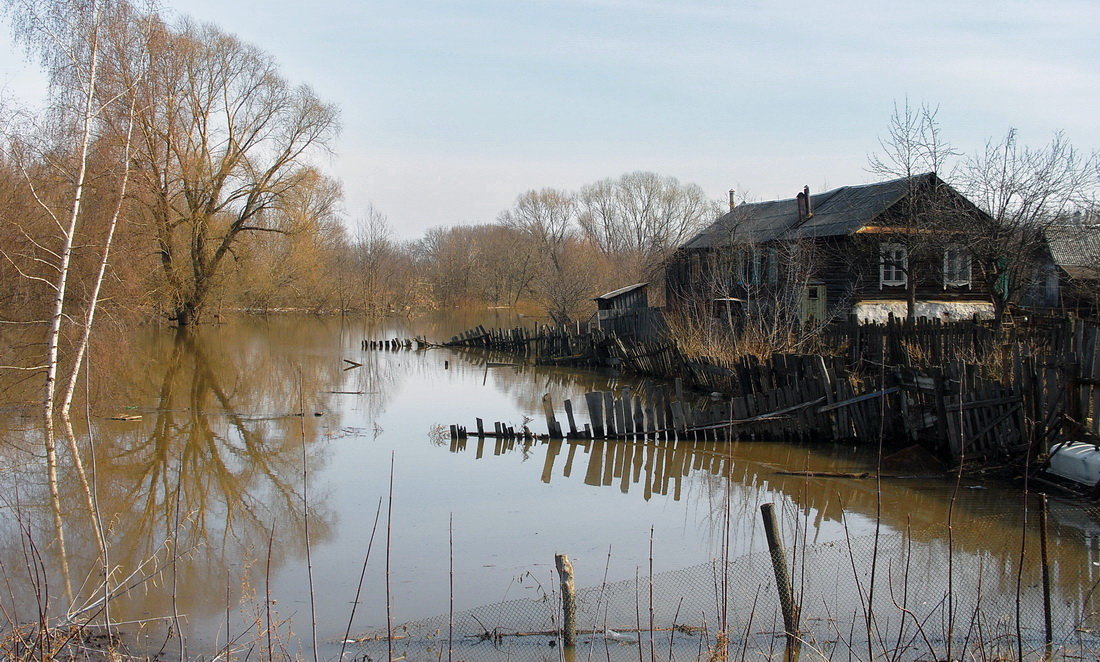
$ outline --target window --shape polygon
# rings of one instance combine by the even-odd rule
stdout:
[[[774,246],[768,248],[767,257],[767,275],[768,283],[773,286],[778,284],[778,249]]]
[[[905,245],[892,243],[882,243],[880,247],[880,287],[905,285],[907,281],[906,275],[907,269],[907,253]]]
[[[952,245],[945,248],[943,269],[944,279],[944,288],[969,286],[971,282],[971,263],[969,253],[961,245]]]

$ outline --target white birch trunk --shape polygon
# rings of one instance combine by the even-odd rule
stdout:
[[[58,370],[58,351],[73,244],[82,203],[94,114],[93,110],[98,58],[98,26],[100,6],[98,0],[93,0],[91,45],[82,128],[77,177],[67,226],[62,228],[63,240],[50,325],[47,340],[46,374],[43,405],[44,441],[47,459],[48,480],[55,525],[62,556],[64,569],[64,540],[58,483],[54,416],[56,409],[56,386]],[[71,595],[71,583],[66,571],[66,589]]]

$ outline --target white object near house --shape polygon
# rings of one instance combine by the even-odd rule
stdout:
[[[946,321],[972,319],[975,315],[980,319],[991,319],[994,315],[994,308],[992,303],[976,301],[937,301],[917,300],[914,317],[920,318],[939,319]],[[907,314],[907,302],[903,300],[857,301],[852,310],[860,322],[885,323],[892,313],[896,319],[904,319]]]
[[[1092,443],[1068,441],[1056,445],[1051,449],[1048,472],[1052,475],[1090,487],[1096,486],[1100,481],[1100,447]]]

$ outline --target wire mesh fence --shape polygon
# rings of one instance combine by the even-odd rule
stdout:
[[[918,544],[904,533],[892,532],[799,547],[787,550],[799,613],[801,659],[886,660],[1005,659],[1096,659],[1100,653],[1100,606],[1095,595],[1100,576],[1095,559],[1081,564],[1072,556],[1049,555],[1047,565],[1051,641],[1048,650],[1043,583],[1038,536],[1021,536],[1018,549],[964,549],[948,537]],[[356,660],[385,660],[388,646],[407,660],[737,660],[782,659],[786,640],[771,558],[766,551],[648,576],[641,568],[636,578],[577,590],[577,648],[566,652],[560,647],[561,601],[554,582],[536,599],[511,600],[401,625],[389,643],[384,629],[362,634],[351,648]]]

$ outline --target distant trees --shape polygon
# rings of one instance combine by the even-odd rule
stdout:
[[[539,249],[534,262],[537,273],[535,292],[553,318],[564,322],[582,310],[582,304],[605,289],[662,277],[664,261],[673,250],[716,218],[720,210],[717,204],[707,199],[701,188],[650,172],[636,172],[602,180],[583,187],[576,193],[553,189],[532,190],[520,195],[513,206],[500,215],[498,223],[525,235]]]
[[[680,183],[676,178],[649,172],[634,172],[625,174],[616,179],[609,178],[583,187],[577,195],[579,225],[589,239],[597,244],[604,254],[629,265],[634,279],[649,279],[658,276],[663,262],[675,248],[684,243],[720,215],[722,207],[708,197],[698,185]]]
[[[500,213],[493,224],[432,228],[413,246],[418,272],[430,287],[433,300],[442,307],[477,302],[493,305],[515,305],[524,300],[539,304],[555,321],[566,322],[590,312],[592,298],[609,289],[662,276],[662,260],[676,247],[716,217],[718,205],[708,201],[699,186],[680,184],[676,179],[645,172],[636,172],[590,184],[576,192],[553,188],[533,189],[518,195],[513,205]]]
[[[393,288],[404,276],[398,269],[400,248],[394,238],[386,216],[371,205],[365,215],[354,224],[349,248],[350,268],[349,275],[360,295],[352,297],[363,307],[386,311],[394,301]],[[341,309],[346,309],[353,299],[349,298]]]
[[[512,306],[524,298],[531,298],[533,285],[537,277],[535,256],[540,252],[534,242],[521,231],[498,224],[483,224],[470,226],[440,227],[430,229],[414,246],[417,263],[425,283],[429,285],[433,300],[439,305],[447,307],[472,303],[480,303],[496,306]]]
[[[591,248],[582,240],[577,223],[577,203],[574,194],[554,189],[531,190],[519,196],[513,207],[500,215],[499,224],[521,234],[535,246],[534,265],[538,275],[535,280],[539,297],[545,302],[548,312],[554,320],[563,323],[568,322],[585,299],[593,296],[598,281],[591,264],[585,264],[585,254]]]

